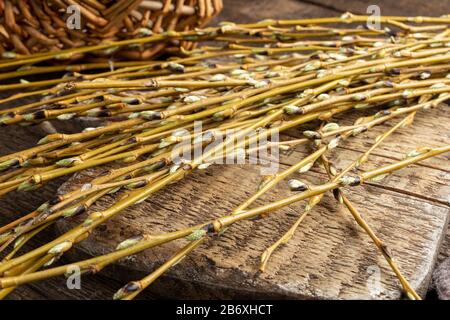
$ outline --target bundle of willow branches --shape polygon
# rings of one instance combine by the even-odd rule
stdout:
[[[380,17],[385,28],[378,30],[349,24],[355,22],[365,22],[367,17],[347,14],[342,17],[283,21],[268,20],[252,24],[223,23],[220,27],[184,32],[174,32],[143,38],[30,56],[13,56],[0,63],[0,68],[26,67],[0,74],[3,79],[66,70],[79,70],[65,78],[36,82],[22,82],[4,87],[9,90],[42,87],[38,90],[13,95],[0,102],[5,103],[32,96],[39,98],[36,102],[0,110],[2,125],[31,125],[54,119],[65,121],[79,117],[107,117],[110,121],[102,127],[90,128],[75,134],[52,133],[43,138],[36,147],[0,157],[0,196],[15,190],[32,191],[54,179],[90,168],[115,164],[108,174],[95,178],[78,189],[58,196],[0,229],[0,251],[11,249],[0,263],[0,297],[4,297],[19,285],[64,274],[68,266],[49,267],[76,244],[85,239],[98,227],[117,215],[124,209],[143,201],[159,190],[195,171],[206,169],[222,151],[235,152],[244,149],[246,155],[251,155],[253,142],[263,141],[275,133],[308,124],[322,123],[314,130],[303,130],[304,138],[263,144],[258,149],[276,145],[282,150],[292,149],[301,144],[311,144],[314,151],[296,164],[274,175],[264,177],[252,196],[219,218],[172,232],[140,236],[125,240],[111,253],[74,263],[84,272],[94,273],[124,257],[173,241],[184,241],[186,245],[146,278],[128,284],[117,292],[115,299],[132,299],[170,268],[213,235],[242,220],[276,213],[278,209],[305,199],[309,202],[293,226],[262,254],[260,269],[264,271],[273,252],[291,237],[304,219],[330,190],[373,241],[398,278],[405,293],[412,299],[421,299],[399,270],[387,245],[377,236],[345,194],[344,188],[358,186],[369,180],[380,180],[386,175],[422,160],[450,151],[450,145],[434,148],[421,147],[408,153],[403,160],[355,175],[354,170],[367,161],[371,153],[395,131],[412,124],[416,114],[426,115],[428,109],[436,107],[450,99],[450,17]],[[80,74],[81,66],[66,65],[54,67],[28,65],[73,54],[149,42],[175,40],[195,41],[214,40],[214,45],[205,45],[193,51],[182,51],[183,56],[163,61],[118,63],[113,71]],[[372,127],[398,119],[395,125],[377,138],[370,148],[345,168],[338,170],[329,157],[329,151]],[[318,186],[292,178],[287,182],[294,193],[277,201],[251,208],[254,202],[296,172],[304,173],[319,163],[326,169],[330,180]],[[19,254],[29,240],[58,220],[86,214],[85,221],[68,232],[35,249]],[[122,192],[110,208],[100,212],[89,212],[90,207],[106,194]],[[365,112],[353,125],[343,125],[333,122],[333,117],[347,111]],[[188,151],[199,147],[205,151],[189,160],[175,158],[181,141]],[[203,121],[203,132],[194,132],[194,121]],[[236,129],[232,135],[217,143],[227,129]],[[346,27],[327,27],[329,23],[347,23]],[[239,139],[256,130],[257,134],[250,138]],[[102,63],[91,68],[104,68],[108,63]],[[372,115],[367,117],[367,109],[373,109]]]

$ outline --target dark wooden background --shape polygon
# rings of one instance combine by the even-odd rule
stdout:
[[[380,5],[382,15],[432,15],[437,16],[449,13],[450,0],[400,0],[396,1],[384,0],[380,1],[346,0],[309,0],[305,1],[291,0],[224,0],[225,9],[214,23],[220,20],[229,20],[239,22],[251,22],[270,18],[277,19],[292,19],[339,15],[344,12],[349,11],[358,14],[366,13],[368,5],[375,4]],[[57,278],[22,287],[9,296],[9,299],[110,299],[114,293],[124,284],[120,281],[100,275],[90,277],[83,277],[82,290],[68,290],[65,284],[65,279]],[[64,180],[59,180],[35,193],[23,195],[13,194],[0,200],[0,223],[2,224],[10,220],[13,216],[30,210],[53,196],[60,184]],[[44,134],[36,128],[14,128],[14,132],[9,128],[0,128],[0,135],[11,137],[6,141],[1,138],[0,154],[8,153],[18,149],[17,144],[22,149],[30,146]],[[160,297],[148,289],[141,298],[149,299]],[[449,255],[448,243],[440,256],[440,260]],[[35,245],[39,244],[43,239],[37,239]]]

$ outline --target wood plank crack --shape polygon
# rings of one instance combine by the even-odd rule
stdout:
[[[447,201],[442,200],[435,198],[426,196],[426,195],[415,193],[404,189],[396,188],[391,186],[378,184],[377,183],[369,182],[365,182],[366,185],[368,185],[386,190],[387,190],[401,194],[410,196],[414,197],[418,199],[427,201],[442,205],[450,209],[450,203]]]

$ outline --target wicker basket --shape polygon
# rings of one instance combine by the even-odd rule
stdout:
[[[126,39],[172,30],[181,31],[203,26],[222,10],[222,0],[154,0],[150,1],[138,0],[0,0],[0,53],[7,51],[12,51],[23,54],[27,54],[97,44],[103,41]],[[185,43],[157,44],[119,52],[130,59],[147,59],[172,46],[182,46],[187,49],[191,48],[192,43]],[[70,28],[67,23],[69,17],[73,17],[74,13],[79,13],[81,29]],[[72,7],[79,11],[71,11]],[[76,7],[68,6],[79,5]]]

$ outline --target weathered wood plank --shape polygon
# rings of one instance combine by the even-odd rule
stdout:
[[[448,1],[430,0],[431,1],[403,0],[398,1],[382,0],[372,0],[368,1],[364,0],[307,0],[308,3],[317,5],[327,9],[343,12],[349,11],[356,14],[368,14],[367,11],[368,6],[373,5],[377,5],[380,7],[382,15],[414,16],[424,15],[425,16],[433,15],[437,16],[441,15],[448,14],[449,6]]]
[[[213,240],[169,272],[170,277],[193,283],[195,294],[210,292],[204,286],[212,288],[219,297],[230,298],[229,289],[233,290],[233,296],[309,298],[371,298],[366,285],[370,275],[365,270],[377,265],[381,267],[382,290],[378,298],[399,298],[400,294],[398,285],[383,259],[376,251],[371,243],[342,208],[338,208],[332,198],[327,196],[322,204],[307,218],[294,238],[274,255],[267,273],[259,274],[257,266],[260,253],[290,226],[304,207],[304,203],[289,206],[278,214],[256,222],[245,221],[233,227],[218,239]],[[441,241],[445,234],[449,212],[448,201],[450,175],[439,167],[449,160],[443,158],[441,163],[430,160],[398,172],[378,183],[368,183],[360,189],[349,190],[349,196],[374,228],[392,249],[402,270],[420,292],[426,291]],[[198,173],[156,194],[143,204],[129,208],[86,241],[79,245],[80,250],[96,255],[111,251],[123,239],[138,234],[171,231],[225,214],[248,196],[257,184],[259,173],[256,168],[231,166],[225,166]],[[144,253],[122,262],[122,266],[148,272],[164,261],[181,243],[173,243]],[[365,170],[389,163],[402,156],[412,142],[405,140],[405,133],[397,133],[385,145],[394,154],[372,156],[370,163],[361,168]],[[427,114],[419,114],[414,126],[402,130],[431,130],[429,134],[438,136],[440,128],[438,115],[448,117],[448,108],[432,110]],[[369,146],[360,144],[357,152],[346,146],[364,139],[361,137],[349,140],[337,151],[336,166],[341,169]],[[315,168],[304,176],[309,182],[318,183],[326,179],[319,168]],[[283,159],[284,163],[291,164],[305,156],[305,147]],[[264,199],[273,200],[289,193],[283,185]],[[65,186],[65,190],[85,182],[86,178],[82,173]],[[111,205],[114,197],[108,196],[92,209],[101,210]],[[367,133],[364,140],[371,141],[383,128],[378,128]],[[414,139],[416,144],[428,144],[428,136],[417,135]],[[450,141],[444,132],[434,144],[441,145]],[[82,220],[58,225],[63,231]],[[124,275],[129,280],[127,272],[118,272],[116,276]],[[97,175],[99,171],[93,170],[89,175]],[[229,290],[222,293],[222,287]],[[429,122],[437,124],[430,127]]]
[[[63,277],[50,279],[45,281],[17,288],[13,293],[8,296],[7,299],[12,300],[45,300],[49,299],[60,300],[96,300],[111,299],[116,291],[123,286],[123,283],[112,278],[99,275],[95,277],[83,277],[81,283],[80,289],[67,289],[66,281]],[[140,299],[154,299],[159,297],[154,295],[153,295],[146,291]]]
[[[248,0],[244,1],[232,0],[225,0],[225,10],[219,19],[228,20],[233,20],[238,22],[262,20],[268,18],[292,18],[334,15],[339,12],[350,11],[357,13],[365,13],[368,4],[380,4],[383,14],[416,15],[438,15],[446,13],[448,5],[445,1],[430,0],[425,2],[421,1],[405,1],[372,1],[368,2],[355,0],[349,1],[335,0],[337,1],[311,0],[306,4],[300,1],[288,0],[279,1],[265,0]],[[76,294],[72,291],[56,290],[47,290],[46,286],[52,286],[58,287],[61,280],[57,279],[52,285],[53,281],[34,284],[30,287],[22,288],[10,297],[15,298],[70,298],[75,299],[90,298],[109,298],[114,290],[113,286],[108,285],[115,280],[96,281],[102,276],[91,277],[93,285],[82,289],[88,294]],[[19,201],[13,199],[1,201],[0,206],[4,215],[0,218],[2,223],[10,221],[15,214],[27,212],[46,200],[56,189],[56,184],[47,191],[41,190],[34,195],[28,194]],[[200,287],[176,280],[165,278],[163,286],[157,290],[172,289],[182,291],[185,297],[202,297],[210,298],[223,296],[224,292],[231,297],[236,293],[231,290],[222,290],[221,295],[210,292],[209,297]],[[34,143],[39,137],[23,139],[25,132],[35,133],[35,128],[20,129],[22,133],[16,136],[16,140],[10,139],[3,133],[6,131],[0,131],[1,147],[4,141],[8,142],[8,147],[15,147],[15,150],[22,149],[26,143]],[[410,148],[402,143],[401,146],[383,147],[382,151],[374,161],[385,161],[389,158],[401,156],[402,152],[395,152],[398,147],[402,147],[406,150]],[[440,201],[445,199],[445,192],[433,200],[433,195],[426,199],[425,203],[430,203],[431,207],[445,208]],[[394,187],[397,183],[405,181],[395,175],[382,182]],[[429,166],[447,170],[449,165],[442,167],[440,160],[437,164],[431,159],[425,164]],[[426,181],[427,185],[432,187],[438,178],[435,170],[432,175]],[[417,201],[418,190],[422,196],[427,189],[416,189],[415,193],[404,198],[412,197]],[[359,150],[360,145],[352,145],[353,141],[348,143],[350,150]],[[436,133],[433,137],[429,137],[428,142],[433,142],[441,135]],[[416,179],[416,187],[424,186],[421,181]],[[397,194],[404,189],[394,188],[393,194]],[[447,128],[432,131],[448,133]],[[16,130],[16,128],[3,128],[0,130]],[[432,126],[438,125],[434,121],[430,121]],[[93,291],[98,292],[98,296],[92,295]],[[389,273],[388,269],[383,269],[383,273]],[[442,161],[448,161],[448,157],[444,157]],[[213,284],[215,277],[210,277]],[[199,292],[190,296],[195,290]],[[444,188],[437,188],[443,192]],[[416,176],[423,178],[422,174]],[[429,121],[427,116],[424,121]],[[432,193],[437,189],[431,189]],[[448,178],[445,174],[444,180]],[[255,294],[250,292],[250,296]],[[159,282],[154,285],[158,286]]]
[[[123,285],[121,282],[100,275],[95,277],[84,277],[81,286],[81,290],[69,290],[66,285],[66,280],[63,278],[51,279],[41,282],[18,288],[9,295],[7,299],[31,299],[35,300],[52,299],[104,299],[111,298],[116,290]],[[67,178],[63,178],[46,185],[42,188],[35,192],[27,193],[23,193],[15,192],[0,198],[0,225],[3,225],[33,210],[45,201],[52,199],[60,186]],[[15,127],[0,127],[0,155],[9,154],[32,146],[46,134],[39,126],[27,127],[13,126]],[[53,227],[40,236],[30,242],[28,248],[37,246],[54,237]],[[73,125],[55,123],[56,127],[65,132],[74,132],[80,129],[80,123]],[[145,292],[144,298],[150,299],[156,297],[149,292]]]
[[[119,281],[99,275],[95,277],[85,277],[81,284],[81,290],[69,290],[66,285],[66,280],[62,278],[50,279],[42,282],[20,287],[13,291],[6,299],[25,300],[66,299],[80,300],[81,299],[104,299],[112,297],[115,291],[123,285]],[[42,188],[35,192],[25,193],[14,192],[0,198],[0,225],[4,225],[27,213],[32,211],[45,201],[52,199],[60,186],[69,177],[65,177],[48,184]],[[0,155],[3,155],[22,150],[35,146],[36,142],[48,133],[40,126],[32,126],[28,127],[16,126],[11,127],[0,127]],[[55,121],[51,123],[57,131],[69,133],[72,132],[78,132],[82,127],[98,125],[98,121],[92,121],[87,119],[83,119],[82,123],[78,121],[68,122],[61,122]],[[49,228],[49,230],[44,232],[30,242],[27,248],[35,247],[55,237],[53,228]],[[22,99],[9,106],[32,102],[35,100],[31,99]],[[155,298],[150,292],[146,292],[142,298]],[[6,97],[7,93],[1,93],[0,97]]]
[[[254,22],[266,19],[288,19],[309,18],[321,16],[332,16],[338,14],[338,11],[313,4],[296,0],[283,0],[279,1],[267,0],[247,0],[243,1],[239,0],[224,0],[224,9],[219,16],[215,19],[214,23],[222,20],[240,22]]]
[[[450,226],[447,230],[446,236],[443,242],[439,255],[438,259],[438,263],[444,262],[443,261],[444,259],[449,258],[450,258]]]
[[[403,159],[406,153],[420,146],[438,147],[450,143],[450,131],[445,120],[449,117],[448,105],[442,105],[438,108],[428,111],[420,111],[417,115],[413,125],[395,132],[388,142],[381,145],[373,152],[373,161],[364,165],[362,169],[373,169],[373,164],[381,165]],[[381,183],[385,187],[410,194],[446,205],[450,204],[450,172],[449,168],[450,154],[444,154],[433,158],[422,163],[418,163],[411,172],[410,179],[402,181],[398,177],[399,173],[395,173]],[[334,153],[343,168],[352,159],[365,150],[373,143],[373,138],[388,130],[390,126],[402,119],[394,119],[385,124],[375,127],[366,133],[362,133],[358,139],[349,139],[341,145],[339,151]],[[344,125],[351,125],[356,119],[356,113],[348,113],[336,117],[336,121]],[[302,129],[289,130],[289,135],[295,137],[301,137]],[[292,159],[288,157],[282,161],[287,164],[292,164],[296,157]],[[370,115],[374,110],[366,112]],[[355,152],[354,156],[348,156]]]
[[[395,133],[395,140],[401,141],[401,143],[386,143],[381,145],[374,151],[374,155],[382,156],[394,160],[399,160],[403,158],[406,153],[414,149],[418,146],[425,146],[436,147],[446,144],[450,139],[450,133],[446,119],[448,119],[448,105],[444,104],[437,108],[432,110],[418,112],[413,126],[403,128]],[[378,110],[369,109],[362,113],[346,113],[336,116],[334,121],[342,125],[351,125],[358,117],[371,115]],[[446,172],[450,172],[449,165],[450,155],[445,154],[429,159],[426,165]],[[367,149],[374,141],[370,139],[349,139],[342,147],[349,150],[361,151]],[[362,133],[361,137],[367,138],[374,137],[386,131],[391,126],[402,119],[398,118],[389,121],[388,123],[374,127],[367,133]],[[289,130],[288,134],[293,137],[302,137],[303,128]],[[418,164],[423,167],[426,164]]]

